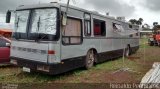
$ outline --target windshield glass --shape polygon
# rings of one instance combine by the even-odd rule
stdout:
[[[27,24],[29,15],[29,10],[25,10],[27,11],[17,11],[16,13],[15,26],[15,32],[24,33],[26,33]]]
[[[33,10],[32,15],[32,22],[31,29],[31,33],[40,33],[45,34],[56,35],[56,30],[57,32],[56,28],[57,26],[56,22],[57,24],[57,10],[55,9],[36,9],[38,10]]]
[[[34,40],[37,41],[57,41],[59,38],[59,33],[60,33],[58,29],[59,29],[59,20],[58,22],[59,17],[57,11],[59,10],[56,8],[45,8],[41,9],[36,9],[20,11],[16,11],[15,28],[13,35],[13,38],[18,39]]]

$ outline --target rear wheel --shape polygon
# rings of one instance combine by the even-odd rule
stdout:
[[[86,59],[85,62],[85,68],[87,69],[91,69],[89,68],[93,67],[94,63],[96,59],[96,55],[94,51],[95,50],[89,50],[87,53]]]
[[[130,53],[130,47],[128,45],[127,48],[125,50],[125,57],[129,57]]]

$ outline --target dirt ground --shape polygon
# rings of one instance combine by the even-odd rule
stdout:
[[[122,59],[123,58],[121,58],[114,60],[109,61],[101,64],[96,65],[96,66],[89,70],[86,70],[82,68],[75,70],[62,74],[55,76],[51,76],[39,73],[25,73],[21,71],[21,68],[10,66],[1,66],[0,69],[0,82],[3,83],[46,83],[140,83],[140,82],[142,78],[146,73],[150,69],[152,68],[152,64],[155,62],[160,62],[160,48],[158,47],[151,47],[146,44],[141,46],[139,50],[139,51],[127,58],[125,58],[124,64]],[[127,68],[129,70],[122,70],[123,68]]]

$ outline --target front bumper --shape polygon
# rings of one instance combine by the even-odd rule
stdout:
[[[32,71],[35,72],[40,72],[46,74],[52,75],[56,75],[62,73],[64,73],[77,68],[83,67],[85,64],[84,57],[79,58],[75,58],[64,60],[60,63],[52,64],[45,63],[34,61],[30,61],[32,60],[25,59],[14,57],[9,57],[11,58],[11,62],[14,60],[16,62],[11,63],[11,64],[17,65],[17,66],[25,68],[29,68],[32,73]],[[76,59],[78,60],[75,60]]]
[[[59,68],[62,64],[61,63],[57,64],[50,64],[34,61],[33,61],[26,59],[18,58],[14,57],[10,57],[11,61],[11,64],[21,67],[29,68],[31,71],[31,72],[35,71],[33,72],[43,72],[41,73],[52,75],[58,74],[62,71],[58,71]]]

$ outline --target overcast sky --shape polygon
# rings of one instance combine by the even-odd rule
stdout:
[[[103,13],[110,12],[110,15],[115,16],[125,16],[126,18],[126,20],[132,19],[136,19],[140,18],[140,17],[144,19],[144,23],[148,23],[148,24],[152,25],[153,22],[159,22],[160,24],[160,0],[73,0],[77,3],[73,3],[71,0],[71,4],[76,6],[90,10],[92,10]],[[0,22],[4,22],[5,12],[9,9],[14,9],[18,6],[21,5],[41,3],[47,3],[52,2],[57,0],[0,0]],[[61,0],[61,2],[65,3],[68,1],[66,0]]]

